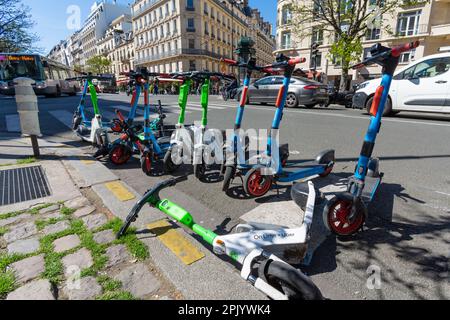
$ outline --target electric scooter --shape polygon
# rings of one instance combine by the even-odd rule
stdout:
[[[370,49],[371,57],[351,68],[358,69],[368,65],[377,64],[383,67],[381,84],[376,91],[370,113],[370,124],[366,134],[354,175],[348,179],[346,192],[338,193],[328,200],[324,208],[323,215],[323,219],[326,227],[334,233],[340,236],[350,236],[356,233],[363,228],[364,223],[368,216],[368,205],[373,199],[382,181],[383,175],[379,170],[379,159],[372,157],[376,139],[381,127],[381,122],[386,102],[388,98],[393,75],[398,65],[400,55],[419,46],[420,42],[418,41],[391,48],[385,47],[380,44],[375,45]]]
[[[83,76],[67,79],[69,81],[82,81],[84,82],[82,94],[80,102],[73,116],[72,123],[72,130],[84,141],[96,144],[96,133],[100,130],[114,129],[115,127],[113,122],[103,122],[98,103],[97,91],[93,82],[94,79],[101,80],[105,80],[106,78],[99,76],[95,76],[91,74],[84,74]],[[92,103],[94,111],[94,117],[90,120],[87,119],[86,114],[86,99],[89,93],[90,95],[90,99]]]
[[[227,165],[225,170],[224,191],[227,191],[231,181],[236,175],[241,176],[242,172],[244,173],[243,184],[244,190],[247,195],[254,197],[265,196],[275,182],[291,182],[307,178],[318,175],[324,177],[330,174],[333,168],[335,161],[335,150],[326,150],[317,155],[316,160],[312,162],[305,162],[295,165],[288,165],[287,161],[289,153],[289,148],[287,144],[280,146],[277,144],[278,138],[278,133],[282,118],[286,99],[289,93],[289,87],[291,80],[292,74],[295,69],[296,64],[304,62],[305,58],[290,58],[281,54],[277,56],[277,62],[270,66],[266,66],[263,70],[270,73],[276,70],[284,70],[284,75],[283,84],[280,88],[276,104],[276,110],[272,124],[271,133],[268,139],[267,151],[264,155],[260,155],[255,159],[249,159],[256,161],[256,165],[249,164]],[[271,153],[275,150],[275,154]]]
[[[143,132],[138,132],[135,125],[129,125],[126,131],[117,142],[112,147],[109,153],[109,158],[115,165],[123,165],[129,160],[134,152],[139,152],[140,158],[141,168],[145,174],[150,175],[152,171],[152,164],[154,160],[163,159],[170,145],[170,136],[159,136],[158,138],[151,128],[149,97],[149,78],[155,76],[159,76],[162,74],[149,73],[146,68],[141,68],[138,72],[130,71],[127,75],[135,79],[137,83],[143,84],[144,88],[144,121]],[[133,98],[138,101],[140,89],[137,85]],[[134,114],[130,118],[134,119]],[[165,132],[161,130],[161,135]]]
[[[291,245],[306,246],[310,236],[310,232],[316,197],[316,192],[312,183],[299,185],[292,194],[295,201],[305,209],[303,225],[295,229],[288,229],[277,226],[267,229],[265,225],[251,223],[237,226],[236,233],[220,236],[196,223],[188,211],[167,199],[162,200],[159,194],[163,189],[175,186],[179,182],[186,181],[188,177],[180,177],[171,179],[160,183],[147,192],[135,205],[126,219],[117,236],[119,238],[126,234],[129,227],[138,217],[140,211],[147,203],[189,229],[202,238],[208,245],[212,246],[214,253],[220,256],[225,255],[242,265],[241,277],[271,298],[278,300],[298,299],[307,300],[320,300],[324,299],[320,291],[315,285],[310,278],[272,253],[269,248],[281,247]]]
[[[193,160],[194,174],[199,180],[203,179],[207,171],[209,162],[206,158],[205,152],[209,146],[215,141],[213,137],[206,139],[205,134],[208,124],[208,108],[210,89],[210,80],[217,78],[228,79],[230,77],[218,72],[198,71],[188,72],[172,74],[173,78],[182,79],[186,82],[180,91],[179,104],[181,110],[176,132],[173,133],[171,140],[171,146],[168,151],[165,158],[165,167],[167,172],[172,173],[178,166],[174,165],[179,159],[174,160],[172,156],[176,155],[181,158],[183,147],[188,145],[189,149],[194,145]],[[200,125],[185,126],[185,113],[187,102],[187,97],[188,91],[193,80],[199,81],[203,83],[201,87],[201,97],[202,117]],[[191,139],[189,146],[182,136],[182,129],[187,129]],[[214,157],[213,153],[210,157]]]

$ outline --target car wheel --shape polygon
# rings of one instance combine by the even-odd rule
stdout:
[[[297,107],[298,105],[298,100],[297,96],[293,93],[288,93],[286,100],[286,107],[291,108]]]
[[[390,116],[395,114],[392,110],[392,103],[390,98],[387,99],[389,100],[387,100],[383,114],[383,116]],[[373,103],[374,97],[371,97],[366,103],[366,110],[369,115]]]

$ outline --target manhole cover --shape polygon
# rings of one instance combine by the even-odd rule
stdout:
[[[23,202],[46,197],[51,195],[50,189],[44,172],[41,166],[34,166],[22,168],[4,170],[0,171],[0,206]]]

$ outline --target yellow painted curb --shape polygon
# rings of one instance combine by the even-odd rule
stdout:
[[[123,202],[135,199],[136,198],[123,184],[123,183],[119,181],[114,181],[116,182],[110,182],[105,184],[106,188],[112,192],[116,198]]]
[[[167,247],[186,265],[190,265],[204,258],[206,256],[184,236],[181,233],[174,229],[172,225],[166,220],[162,220],[148,225],[148,229],[157,236],[160,241]]]

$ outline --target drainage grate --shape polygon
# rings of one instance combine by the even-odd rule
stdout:
[[[44,172],[41,166],[32,166],[32,167],[4,170],[0,171],[0,206],[12,204],[46,197],[51,195],[50,189]]]

